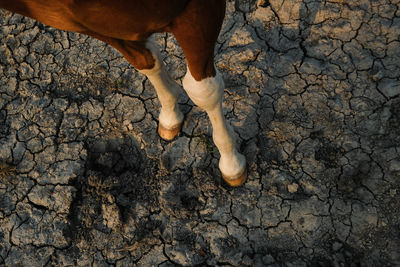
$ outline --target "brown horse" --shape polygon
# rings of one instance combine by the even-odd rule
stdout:
[[[222,111],[222,103],[224,84],[221,76],[214,66],[214,48],[222,23],[225,13],[225,0],[110,0],[0,0],[0,7],[35,19],[58,29],[77,32],[91,36],[107,43],[119,50],[128,61],[140,72],[146,75],[152,83],[157,92],[161,105],[158,131],[161,137],[166,140],[171,140],[179,134],[183,120],[183,115],[177,104],[177,97],[179,90],[179,86],[166,72],[156,46],[149,38],[155,32],[170,32],[174,34],[186,57],[188,69],[183,81],[183,87],[194,103],[206,111],[211,121],[213,128],[213,139],[221,155],[219,166],[225,181],[232,186],[238,186],[244,183],[247,177],[246,162],[244,156],[237,151],[232,130],[225,120]]]

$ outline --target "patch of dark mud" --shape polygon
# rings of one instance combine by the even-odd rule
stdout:
[[[382,227],[378,227],[373,229],[369,229],[361,235],[361,240],[364,249],[361,262],[361,266],[400,266],[400,228],[397,222],[397,225],[390,225]]]
[[[0,139],[8,136],[10,132],[10,123],[11,122],[7,121],[7,114],[6,110],[2,110],[4,109],[0,110]]]
[[[314,131],[310,133],[310,138],[314,140],[314,139],[323,140],[324,136],[324,132],[321,130],[317,130],[319,131]]]
[[[155,164],[140,151],[140,145],[130,136],[122,138],[117,138],[106,140],[94,141],[87,144],[88,155],[87,159],[85,175],[76,179],[72,184],[77,190],[76,196],[70,208],[70,213],[68,217],[70,222],[70,229],[65,234],[75,241],[82,239],[89,244],[97,242],[96,237],[93,233],[99,232],[124,246],[121,235],[116,236],[115,229],[110,229],[105,223],[102,207],[105,205],[111,205],[117,209],[117,216],[116,220],[120,222],[119,228],[132,221],[140,221],[136,216],[136,205],[139,203],[149,209],[150,212],[156,212],[159,208],[158,198],[160,189],[160,182],[156,174]],[[148,227],[149,223],[136,225],[136,231],[142,233],[151,231],[154,227]]]
[[[259,134],[257,137],[259,149],[260,149],[260,153],[259,155],[261,159],[259,160],[266,162],[270,164],[277,164],[281,166],[285,164],[284,156],[282,154],[282,150],[279,148],[277,142],[269,138],[264,134]]]
[[[400,98],[396,98],[392,103],[390,107],[391,116],[390,117],[386,125],[389,134],[389,138],[384,138],[390,142],[391,143],[387,145],[391,145],[395,146],[399,144],[400,142]]]
[[[339,165],[339,160],[343,154],[345,152],[340,148],[331,143],[323,142],[321,146],[315,151],[315,160],[316,160],[323,163],[326,168],[337,168]]]
[[[200,193],[197,188],[194,184],[193,180],[190,175],[186,176],[187,177],[177,175],[179,176],[173,176],[169,188],[161,195],[160,202],[164,210],[166,210],[169,214],[177,217],[178,218],[192,218],[197,216],[199,211],[203,205],[199,199]]]
[[[371,168],[371,162],[367,161],[361,161],[355,167],[347,166],[343,168],[342,173],[339,178],[337,182],[337,187],[340,192],[342,196],[350,199],[357,198],[357,189],[363,187],[363,181],[369,179]]]
[[[97,69],[85,76],[71,71],[66,68],[56,80],[46,87],[46,92],[49,92],[52,98],[63,98],[68,99],[72,103],[76,103],[79,105],[91,98],[103,103],[106,96],[110,95],[118,85],[117,82],[113,82],[107,75],[106,70],[99,67]]]
[[[323,246],[327,252],[328,250],[330,255],[326,257],[314,257],[310,263],[313,266],[360,266],[364,254],[345,243],[333,239],[333,240],[326,242]]]
[[[400,128],[400,98],[399,98],[391,104],[390,109],[391,115],[388,121],[388,127],[393,128],[399,130]]]
[[[119,176],[126,172],[138,173],[143,169],[144,157],[139,150],[139,144],[136,144],[132,137],[127,137],[123,139],[118,138],[110,139],[105,141],[99,140],[87,144],[88,154],[86,170],[102,173],[105,177],[112,176]]]

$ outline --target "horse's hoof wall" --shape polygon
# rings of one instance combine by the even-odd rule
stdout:
[[[238,177],[234,179],[229,178],[222,174],[222,176],[225,182],[232,187],[238,187],[244,184],[246,180],[248,175],[247,168],[248,167],[246,167],[242,174]]]
[[[159,123],[158,130],[159,135],[163,140],[168,141],[172,141],[175,137],[179,135],[180,131],[181,131],[182,123],[176,126],[171,129],[168,129],[164,127]]]

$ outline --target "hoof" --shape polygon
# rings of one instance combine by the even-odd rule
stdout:
[[[181,131],[182,123],[176,126],[171,129],[168,129],[164,127],[159,123],[158,130],[159,135],[162,139],[166,141],[170,141],[174,139],[175,137],[179,135],[180,131]]]
[[[247,171],[247,167],[246,167],[243,172],[239,177],[233,179],[231,178],[226,177],[223,173],[222,176],[225,182],[232,187],[237,187],[243,185],[246,180],[248,175]]]

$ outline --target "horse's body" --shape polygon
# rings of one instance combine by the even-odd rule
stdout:
[[[38,0],[34,1],[22,0],[1,0],[0,5],[1,7],[23,15],[31,17],[59,29],[68,31],[83,32],[92,31],[102,35],[126,40],[136,41],[139,38],[131,38],[131,33],[148,33],[160,31],[165,31],[165,27],[168,26],[175,17],[182,12],[188,1],[184,0],[155,1],[139,0],[133,1],[79,0],[75,1],[71,0]],[[149,14],[149,10],[154,11]]]
[[[244,156],[237,152],[233,135],[222,114],[222,98],[224,86],[222,78],[214,66],[214,46],[221,27],[225,12],[225,0],[71,0],[0,0],[0,7],[35,19],[53,27],[64,30],[82,33],[94,37],[111,45],[121,52],[124,56],[137,70],[146,75],[153,84],[156,90],[162,106],[159,118],[159,134],[163,139],[171,140],[180,133],[183,117],[176,100],[180,86],[168,76],[160,59],[158,50],[148,38],[155,32],[172,32],[182,48],[188,64],[188,71],[183,81],[183,87],[195,104],[204,109],[209,115],[213,128],[213,139],[221,154],[220,168],[224,178],[230,185],[235,186],[242,184],[245,180],[247,175]]]

